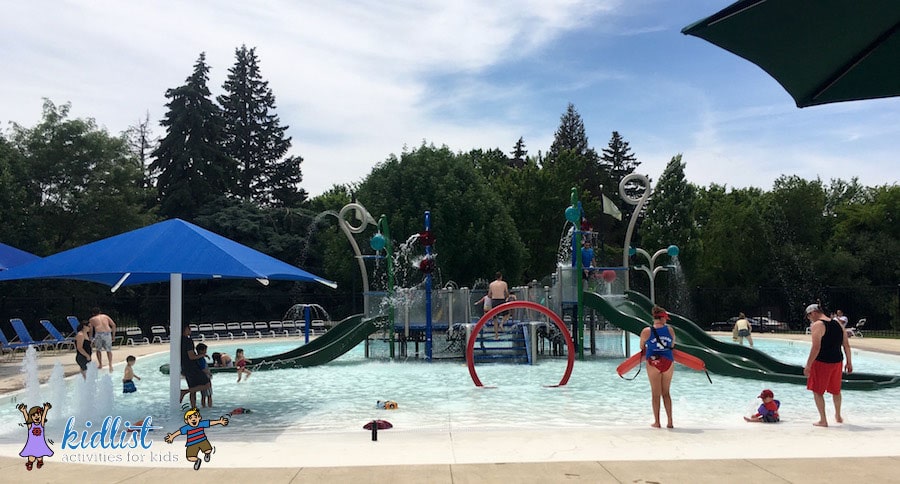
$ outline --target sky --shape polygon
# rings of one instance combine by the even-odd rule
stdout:
[[[184,84],[201,52],[206,52],[212,95],[222,94],[222,85],[239,46],[255,47],[262,74],[275,95],[278,115],[293,143],[290,154],[302,156],[303,186],[313,197],[338,184],[361,182],[380,161],[427,143],[461,152],[498,148],[508,153],[522,136],[530,156],[547,151],[569,102],[582,116],[589,142],[598,151],[606,147],[613,131],[619,131],[640,163],[637,171],[657,180],[671,157],[682,153],[687,179],[695,184],[770,189],[781,174],[827,181],[857,177],[865,185],[896,184],[900,178],[900,98],[841,103],[799,109],[779,84],[756,66],[698,38],[680,34],[682,28],[727,6],[731,0],[308,0],[151,2],[34,0],[27,2],[6,2],[0,22],[0,129],[8,130],[12,122],[29,128],[39,121],[44,97],[58,105],[71,102],[70,117],[91,118],[115,135],[149,116],[156,136],[166,134],[158,122],[165,115],[166,90]]]

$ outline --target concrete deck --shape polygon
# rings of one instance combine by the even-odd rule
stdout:
[[[140,467],[82,466],[59,464],[51,460],[41,469],[26,471],[22,459],[0,457],[0,472],[3,482],[26,482],[69,483],[81,481],[96,483],[149,483],[172,482],[211,483],[283,483],[314,482],[467,484],[472,483],[554,483],[558,482],[699,484],[706,483],[741,483],[745,482],[792,483],[850,482],[881,483],[898,482],[896,471],[900,465],[899,457],[809,459],[754,459],[655,461],[581,461],[569,462],[460,464],[345,467],[286,467],[251,469],[216,468],[212,462],[196,472],[187,467],[182,469]]]
[[[817,429],[808,422],[756,425],[729,429],[703,428],[650,429],[642,422],[628,427],[526,431],[485,431],[423,432],[390,430],[380,432],[378,442],[372,442],[368,433],[286,433],[270,438],[250,434],[240,441],[226,441],[209,434],[218,452],[195,473],[184,460],[183,439],[170,447],[155,435],[153,448],[180,456],[180,463],[97,465],[63,462],[63,453],[47,458],[43,469],[25,470],[24,458],[0,457],[0,482],[67,482],[84,479],[99,483],[186,480],[193,482],[389,482],[393,483],[552,482],[688,483],[757,481],[802,483],[829,480],[841,482],[900,482],[896,472],[900,459],[900,424],[876,427],[856,426],[849,415],[846,424]],[[19,362],[0,363],[0,394],[23,388]],[[900,354],[900,340],[852,339],[855,348]],[[56,358],[63,362],[67,374],[77,372],[71,353],[40,359],[42,379],[48,377]],[[116,349],[113,361],[122,362],[127,354],[143,355],[168,349],[163,345],[149,345]],[[22,444],[0,446],[0,456],[16,456]],[[804,335],[777,335],[789,339],[807,339]]]

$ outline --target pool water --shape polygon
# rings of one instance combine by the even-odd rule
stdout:
[[[256,439],[283,432],[341,432],[358,430],[374,418],[389,420],[397,431],[516,429],[608,427],[643,427],[651,422],[649,385],[643,372],[631,382],[617,377],[615,369],[622,359],[595,359],[576,362],[568,385],[560,388],[544,387],[558,383],[565,369],[565,360],[544,359],[534,366],[511,364],[480,364],[477,371],[483,383],[497,388],[475,388],[464,361],[391,361],[385,358],[387,347],[376,342],[371,349],[376,358],[365,359],[362,344],[334,362],[318,367],[254,372],[247,382],[236,383],[236,375],[215,374],[213,410],[200,409],[204,418],[215,418],[237,407],[251,408],[252,413],[233,417],[231,426],[216,432],[224,438],[245,440],[249,432]],[[704,374],[678,365],[672,388],[675,424],[680,427],[725,428],[746,425],[741,416],[752,414],[760,402],[755,398],[763,388],[771,388],[781,403],[782,420],[806,425],[817,418],[811,394],[803,386],[733,378],[711,374],[712,385]],[[167,412],[169,379],[157,369],[169,360],[167,352],[138,359],[134,371],[142,377],[136,394],[121,395],[121,366],[116,366],[111,413],[135,422],[147,415],[170,431],[182,425],[181,417]],[[900,388],[871,391],[845,391],[843,411],[847,420],[860,425],[896,424],[900,419]],[[787,363],[803,364],[809,352],[809,343],[759,338],[755,347]],[[266,340],[212,343],[208,352],[226,351],[233,355],[236,348],[244,347],[247,357],[280,352],[296,347],[296,342]],[[23,393],[3,396],[0,408],[0,444],[21,442],[20,416],[14,406]],[[854,369],[862,372],[900,374],[900,357],[854,350]],[[66,420],[77,406],[72,400],[74,378],[69,378],[66,401],[56,402],[48,417],[48,435],[61,435]],[[376,400],[398,401],[399,410],[377,410]],[[41,397],[43,401],[59,393],[43,384]]]

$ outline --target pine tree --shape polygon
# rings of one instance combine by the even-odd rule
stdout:
[[[523,137],[520,137],[516,143],[513,150],[510,154],[513,157],[509,159],[509,164],[511,167],[519,169],[524,167],[526,163],[527,151],[525,148],[525,145]]]
[[[604,169],[609,175],[611,181],[615,183],[616,189],[623,178],[632,173],[640,164],[631,150],[628,142],[624,140],[617,131],[613,131],[607,148],[603,149],[600,163]],[[633,195],[635,193],[633,186],[628,193]]]
[[[608,178],[601,168],[599,156],[596,151],[590,146],[582,119],[572,103],[568,103],[566,112],[560,117],[560,125],[556,131],[553,143],[547,155],[543,166],[549,170],[548,174],[566,186],[555,188],[566,194],[572,186],[577,186],[582,192],[581,200],[589,217],[593,217],[591,224],[595,223],[600,211],[596,205],[600,199],[601,186],[608,184]]]
[[[203,205],[224,193],[229,193],[233,191],[236,168],[233,159],[222,150],[222,118],[220,109],[213,103],[207,85],[209,68],[205,61],[205,53],[201,53],[192,73],[182,86],[167,90],[166,97],[170,100],[167,104],[168,112],[160,123],[167,132],[152,155],[155,159],[149,168],[159,173],[157,187],[160,199],[160,213],[164,216],[192,220]]]
[[[291,139],[284,134],[288,126],[280,126],[280,121],[275,112],[275,97],[267,82],[262,79],[255,50],[243,45],[234,51],[236,60],[223,86],[226,93],[217,98],[222,108],[225,121],[225,148],[227,153],[237,161],[239,174],[237,194],[246,200],[252,200],[262,204],[283,204],[288,201],[292,203],[305,200],[306,194],[295,185],[302,179],[300,167],[302,157],[293,157],[280,162],[291,146]]]
[[[302,180],[300,165],[304,159],[299,156],[291,156],[275,164],[272,173],[270,186],[271,200],[271,204],[275,207],[289,208],[294,207],[298,207],[306,201],[308,195],[306,191],[298,186]]]
[[[617,131],[613,131],[607,148],[603,148],[600,162],[601,170],[605,173],[610,186],[608,190],[617,199],[619,185],[622,179],[633,173],[640,164],[632,152],[628,142],[624,140]],[[637,184],[629,183],[625,188],[625,192],[632,198],[639,198],[644,188]],[[623,212],[623,220],[627,221],[631,216],[634,206],[626,203]]]
[[[565,151],[576,155],[592,158],[596,158],[597,154],[589,145],[582,118],[575,108],[574,104],[569,103],[567,107],[566,113],[561,116],[560,121],[560,125],[555,134],[554,140],[546,157],[546,163],[553,165]]]

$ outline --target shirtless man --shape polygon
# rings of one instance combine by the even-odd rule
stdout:
[[[102,351],[106,351],[109,362],[109,372],[113,373],[112,350],[112,339],[116,329],[116,323],[107,315],[101,312],[97,306],[92,309],[92,316],[89,320],[88,324],[93,328],[94,336],[93,344],[96,350],[98,369],[103,369],[102,356]]]
[[[502,273],[498,271],[495,275],[495,280],[490,283],[487,296],[491,299],[491,307],[493,308],[505,303],[509,298],[508,284],[502,279]],[[509,311],[504,311],[498,315],[494,323],[495,340],[499,338],[499,330],[510,317]]]

